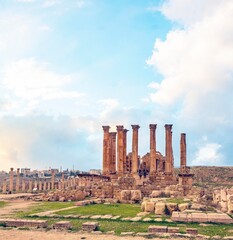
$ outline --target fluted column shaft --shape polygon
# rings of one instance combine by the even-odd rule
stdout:
[[[138,172],[139,163],[138,160],[138,129],[141,127],[138,125],[131,125],[133,130],[132,141],[132,174],[137,174]]]
[[[110,173],[116,173],[116,134],[118,133],[114,132],[110,132]]]
[[[10,184],[9,189],[11,192],[12,194],[13,192],[13,182],[14,178],[13,180],[14,176],[13,168],[10,168],[10,174],[9,172],[10,176]]]
[[[16,192],[19,192],[20,178],[20,170],[21,169],[17,168],[17,173],[16,186]]]
[[[157,125],[155,124],[151,124],[149,125],[150,129],[150,174],[154,174],[157,170],[156,159],[156,129]]]
[[[172,173],[172,169],[173,163],[172,165],[173,158],[172,141],[172,126],[171,124],[167,124],[165,125],[166,135],[166,145],[165,162],[165,173],[170,174]]]
[[[127,134],[128,130],[126,129],[124,129],[123,132],[123,172],[126,173],[126,164],[127,150]]]
[[[51,183],[51,187],[53,191],[55,188],[55,184],[54,186],[55,182],[55,174],[54,170],[52,170],[52,174]]]
[[[102,127],[104,132],[103,145],[103,175],[107,175],[109,172],[109,131],[110,127],[108,126],[104,126]]]
[[[5,178],[3,181],[2,193],[6,193],[7,189],[7,183]]]
[[[186,167],[187,163],[186,160],[187,162],[186,151],[186,135],[185,133],[181,133],[180,144],[180,168],[182,169]]]
[[[124,132],[123,134],[124,127],[122,125],[118,125],[117,128],[117,172],[118,174],[122,174],[123,172],[123,165],[124,153],[124,149],[123,151],[124,147],[123,138]]]

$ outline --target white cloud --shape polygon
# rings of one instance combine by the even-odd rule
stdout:
[[[229,119],[233,117],[233,108],[228,105],[228,113],[225,111],[227,102],[232,101],[233,77],[233,10],[233,2],[229,0],[208,0],[204,1],[200,0],[169,0],[161,7],[161,11],[168,19],[181,22],[183,24],[183,29],[175,29],[170,31],[164,41],[157,39],[155,43],[152,56],[147,63],[155,68],[164,78],[161,83],[153,83],[150,87],[156,88],[155,92],[151,93],[150,97],[153,102],[166,106],[173,106],[179,103],[181,107],[179,110],[179,117],[183,119],[197,120],[197,124],[201,121],[211,122],[215,124],[221,123],[225,124]]]
[[[199,0],[166,0],[164,4],[160,7],[155,9],[161,11],[167,18],[173,21],[176,21],[186,26],[191,25],[198,22],[211,15],[216,13],[217,9],[223,5],[231,2],[231,0],[207,0],[203,1]]]
[[[6,67],[4,73],[3,81],[2,83],[6,90],[8,90],[13,96],[23,100],[28,100],[28,107],[31,109],[35,108],[39,102],[48,100],[59,99],[64,99],[79,98],[84,96],[84,94],[74,91],[63,90],[64,86],[72,82],[73,79],[68,75],[60,75],[49,70],[47,64],[39,64],[33,57],[28,59],[22,59],[18,61],[14,62]]]
[[[196,153],[195,159],[192,161],[192,165],[201,165],[216,166],[220,166],[224,164],[224,159],[222,154],[220,151],[222,146],[220,144],[214,143],[205,143],[200,147]]]

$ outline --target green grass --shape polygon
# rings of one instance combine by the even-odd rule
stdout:
[[[186,228],[196,228],[198,229],[198,233],[212,237],[218,235],[222,237],[228,236],[232,236],[233,234],[227,231],[232,230],[233,225],[210,224],[206,226],[201,226],[197,223],[181,223],[155,222],[157,223],[146,222],[138,221],[140,222],[135,222],[116,220],[105,220],[99,219],[97,220],[92,220],[99,223],[99,230],[103,232],[113,231],[117,234],[120,234],[122,232],[148,232],[148,227],[152,225],[159,226],[164,226],[179,227],[181,233],[185,233]],[[83,223],[89,221],[91,221],[87,219],[69,219],[69,220],[73,226],[72,231],[77,231],[81,230],[82,224]],[[35,219],[41,219],[48,220],[49,226],[50,228],[54,222],[56,222],[63,219],[49,219],[45,217],[42,217],[38,218],[32,218]]]
[[[101,204],[96,204],[92,205],[88,205],[79,207],[73,209],[65,210],[57,212],[58,215],[75,215],[79,214],[84,215],[104,215],[109,214],[116,215],[120,215],[123,217],[134,217],[138,214],[137,213],[141,212],[141,209],[139,204],[107,204],[109,205]]]
[[[9,203],[2,201],[0,201],[0,208],[3,207],[4,207]]]
[[[145,222],[141,221],[137,222],[123,221],[121,219],[115,220],[109,220],[100,219],[96,220],[91,220],[98,222],[100,226],[99,230],[103,232],[112,231],[119,235],[122,232],[147,232],[150,225],[163,226],[167,226],[180,227],[180,232],[184,232],[186,228],[197,228],[200,235],[201,234],[211,236],[218,235],[222,237],[228,236],[232,236],[233,234],[228,231],[233,229],[233,225],[221,224],[206,224],[204,227],[197,223],[184,223],[164,222],[166,221],[158,222]],[[123,217],[134,217],[140,210],[140,204],[113,204],[107,205],[103,204],[95,205],[90,205],[79,207],[73,209],[56,212],[56,214],[65,216],[66,215],[75,215],[79,214],[84,215],[106,215],[104,214],[120,215]],[[32,207],[25,212],[21,212],[17,217],[25,218],[29,218],[28,215],[30,214],[69,207],[73,205],[73,203],[46,202],[45,202]],[[89,219],[80,219],[68,219],[72,222],[73,227],[72,231],[77,231],[81,230],[82,223],[89,221]],[[49,227],[51,227],[53,223],[58,221],[65,220],[62,217],[58,218],[34,217],[30,217],[30,219],[44,219],[48,220]]]
[[[28,209],[24,211],[21,211],[16,214],[16,217],[24,217],[29,215],[32,214],[48,211],[56,210],[72,206],[75,204],[71,202],[38,202],[36,205],[36,206],[31,207]]]

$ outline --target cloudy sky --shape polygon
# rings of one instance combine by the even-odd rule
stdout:
[[[227,0],[43,0],[0,0],[0,159],[1,169],[7,170],[11,167],[30,167],[36,169],[43,169],[51,167],[87,170],[91,168],[102,168],[102,125],[111,125],[113,131],[116,124],[122,125],[131,130],[131,124],[139,124],[139,153],[144,156],[149,150],[149,123],[157,123],[157,149],[164,154],[164,124],[173,123],[173,146],[175,165],[179,165],[179,139],[181,131],[187,133],[188,161],[190,165],[233,165],[233,159],[233,104],[233,0]],[[128,151],[131,151],[131,131],[128,131]]]

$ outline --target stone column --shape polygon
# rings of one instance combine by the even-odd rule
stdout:
[[[10,168],[10,173],[9,171],[10,177],[10,185],[9,189],[12,194],[13,192],[13,185],[14,175],[13,168]]]
[[[17,173],[16,186],[16,192],[19,192],[20,178],[20,170],[21,169],[17,168]]]
[[[63,184],[65,184],[64,179],[64,172],[62,172],[62,189],[64,190],[65,189],[65,185]]]
[[[6,193],[7,189],[7,183],[5,178],[3,181],[2,193]]]
[[[32,192],[32,181],[29,181],[29,192]]]
[[[52,174],[51,183],[52,187],[51,185],[52,190],[54,190],[55,185],[54,187],[55,179],[55,174],[54,170],[52,170]]]
[[[137,174],[138,172],[139,163],[138,158],[138,129],[141,127],[138,125],[131,125],[133,130],[132,141],[132,174]]]
[[[38,189],[38,187],[37,184],[38,186],[37,181],[36,179],[34,183],[34,187],[37,191]]]
[[[58,183],[58,189],[61,190],[62,188],[62,182],[60,180]]]
[[[128,130],[126,129],[124,129],[123,132],[123,173],[126,173],[126,164],[127,150],[127,134]]]
[[[46,182],[44,180],[42,183],[42,189],[43,191],[46,190]]]
[[[117,127],[117,172],[119,175],[123,174],[123,167],[124,151],[123,136],[123,132],[124,128],[123,125],[119,125],[115,127]]]
[[[167,124],[165,125],[166,135],[166,145],[165,162],[165,173],[167,174],[171,174],[173,171],[173,158],[172,141],[172,126],[171,124]]]
[[[150,174],[152,174],[152,175],[156,173],[157,169],[156,160],[156,130],[157,124],[151,124],[149,125],[150,131]]]
[[[51,182],[49,180],[47,183],[47,190],[51,190]]]
[[[181,133],[180,144],[180,166],[181,170],[185,168],[187,163],[186,162],[186,135],[185,133]]]
[[[22,180],[22,192],[26,192],[26,187],[25,180]]]
[[[109,173],[109,162],[110,164],[109,158],[109,154],[110,156],[109,151],[110,147],[109,140],[109,131],[110,127],[108,126],[102,126],[104,132],[103,145],[103,175],[108,175]]]
[[[114,132],[110,132],[110,173],[114,174],[115,172],[116,174],[116,134],[118,133]]]
[[[39,181],[39,191],[42,191],[42,181]]]

